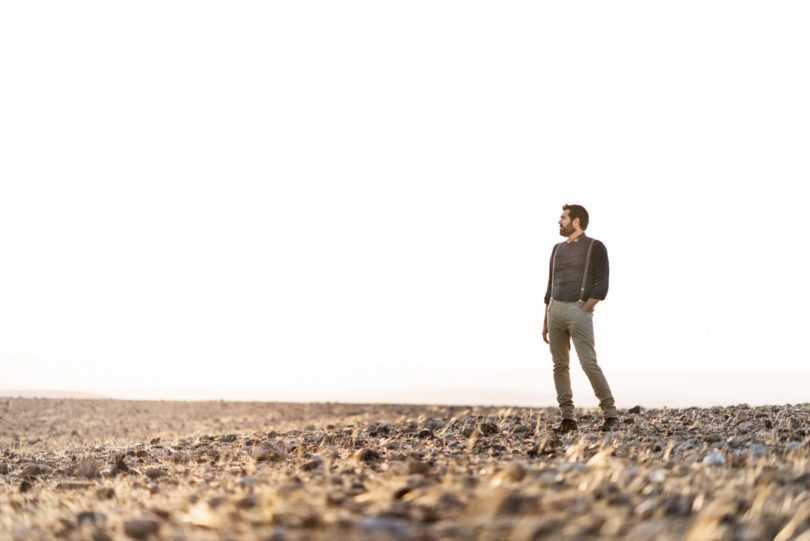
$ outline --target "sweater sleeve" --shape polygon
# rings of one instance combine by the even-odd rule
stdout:
[[[553,267],[554,256],[556,252],[558,245],[555,245],[552,251],[551,256],[549,262],[549,273],[548,277],[547,288],[544,299],[545,304],[548,305],[550,301],[551,296]]]
[[[591,264],[592,268],[591,274],[592,280],[591,290],[588,296],[595,299],[604,300],[607,294],[609,285],[609,261],[606,246],[600,241],[594,241]]]

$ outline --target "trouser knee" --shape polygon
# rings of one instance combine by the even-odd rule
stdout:
[[[555,371],[560,370],[568,370],[569,366],[569,360],[567,359],[555,358],[553,360],[553,366]]]

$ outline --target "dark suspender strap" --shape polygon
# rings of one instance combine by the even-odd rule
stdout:
[[[580,304],[584,300],[583,297],[584,295],[586,282],[589,268],[589,264],[591,256],[591,252],[593,247],[594,241],[592,238],[588,248],[586,258],[585,265],[581,287],[580,291],[579,300]]]

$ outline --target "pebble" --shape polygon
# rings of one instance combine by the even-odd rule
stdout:
[[[257,506],[259,501],[258,497],[254,494],[249,494],[238,501],[236,505],[239,509],[251,509]]]
[[[311,471],[323,465],[323,459],[319,456],[314,456],[308,461],[301,465],[301,469],[305,471]]]
[[[144,470],[144,475],[146,475],[149,479],[154,480],[158,479],[162,477],[166,476],[167,472],[163,468],[157,467],[149,467]]]
[[[758,457],[763,456],[767,454],[769,450],[767,446],[761,443],[750,443],[748,449],[748,453],[753,456]]]
[[[160,528],[160,524],[158,520],[147,517],[142,517],[125,521],[123,525],[124,533],[129,537],[136,539],[145,539],[151,535],[157,534]]]
[[[740,423],[736,426],[736,430],[738,433],[745,434],[751,432],[754,427],[754,423],[753,423],[749,421],[745,421]]]
[[[432,418],[424,419],[423,427],[432,431],[443,429],[447,425],[444,421],[437,419]]]
[[[285,459],[288,456],[281,446],[274,442],[270,441],[265,441],[254,447],[252,453],[251,453],[254,460],[258,462],[265,461],[280,461]]]
[[[432,465],[426,462],[419,460],[409,460],[407,463],[407,470],[409,474],[426,474],[430,472]]]
[[[38,464],[30,464],[25,467],[20,474],[22,478],[31,479],[40,476],[46,473],[46,470]]]
[[[97,498],[102,500],[111,499],[115,496],[115,490],[111,487],[102,487],[97,490],[96,493]]]
[[[720,466],[726,464],[726,457],[716,449],[713,452],[703,458],[703,464],[709,466]]]
[[[493,435],[499,433],[500,430],[496,424],[492,422],[484,422],[479,424],[478,428],[483,435]]]
[[[103,526],[106,522],[107,518],[105,514],[94,511],[82,511],[77,514],[76,520],[79,525],[99,525]]]
[[[360,523],[361,528],[366,532],[370,534],[382,534],[386,536],[404,537],[408,536],[410,532],[410,528],[407,522],[397,519],[378,517],[365,517]]]
[[[362,448],[356,452],[353,457],[355,461],[368,463],[377,461],[382,457],[376,450],[368,448]]]
[[[77,477],[92,479],[98,478],[100,475],[100,470],[98,462],[92,456],[84,456],[79,462],[76,467],[75,473]]]
[[[190,456],[188,452],[182,451],[176,451],[171,455],[172,461],[176,464],[187,464],[190,460]]]

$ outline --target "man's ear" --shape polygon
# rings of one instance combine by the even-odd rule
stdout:
[[[577,217],[572,220],[572,227],[577,228],[577,229],[581,228],[580,221],[579,217]]]

